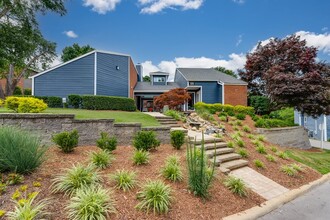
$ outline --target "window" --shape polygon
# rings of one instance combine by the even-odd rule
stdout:
[[[155,76],[153,78],[153,82],[165,82],[165,77]]]

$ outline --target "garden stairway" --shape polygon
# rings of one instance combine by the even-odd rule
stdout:
[[[176,120],[171,117],[167,116],[154,116],[161,125],[163,125],[171,127],[171,128],[176,127],[181,127],[180,124],[178,124]]]
[[[209,161],[213,163],[215,159],[215,167],[219,167],[220,171],[226,174],[227,174],[231,171],[248,165],[248,161],[241,159],[242,158],[239,154],[235,153],[233,148],[229,148],[227,147],[227,143],[225,142],[221,139],[212,137],[213,136],[204,135],[204,145],[205,153],[209,159]],[[191,132],[190,130],[188,134],[189,136],[191,145],[192,144],[196,143],[196,147],[201,147],[202,141],[200,137],[193,136],[192,137]]]

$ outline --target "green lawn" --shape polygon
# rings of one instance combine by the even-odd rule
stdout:
[[[113,111],[103,111],[76,109],[67,109],[53,108],[49,108],[44,113],[68,114],[75,114],[77,120],[78,119],[115,119],[115,122],[118,123],[122,122],[125,123],[141,123],[143,127],[150,126],[158,126],[160,125],[158,121],[153,117],[143,113],[139,112],[135,112]],[[12,112],[4,108],[0,108],[0,112],[5,113]]]
[[[330,172],[330,150],[324,150],[321,152],[300,151],[297,150],[287,150],[286,152],[288,153],[289,157],[301,163],[313,168],[318,171],[322,174],[326,174]]]

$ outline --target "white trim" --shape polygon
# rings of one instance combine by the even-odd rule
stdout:
[[[239,84],[235,84],[225,83],[225,85],[232,86],[246,86],[249,84],[245,83]]]
[[[94,57],[94,95],[97,95],[97,52],[95,52]]]
[[[190,81],[188,80],[187,79],[183,74],[178,68],[176,68],[176,72],[177,70],[183,77],[188,83]],[[176,74],[176,73],[175,72],[175,74]],[[175,76],[174,77],[175,79]]]
[[[327,119],[325,115],[324,114],[324,119],[323,117],[324,123],[323,122],[324,126],[324,141],[327,141],[328,137],[327,136]]]
[[[218,82],[222,87],[222,104],[225,104],[225,86],[224,82],[223,82],[219,80]]]
[[[302,126],[302,120],[301,113],[299,113],[299,125]]]
[[[96,52],[101,53],[113,55],[124,56],[130,57],[130,55],[121,53],[114,52],[101,50],[95,50]]]
[[[130,93],[130,64],[131,60],[129,56],[128,59],[128,98],[131,98]]]
[[[32,89],[31,87],[32,93],[31,93],[34,97],[34,78],[32,78]]]

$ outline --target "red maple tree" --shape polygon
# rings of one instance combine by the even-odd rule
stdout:
[[[154,103],[158,108],[162,108],[166,105],[168,105],[170,109],[181,110],[180,107],[183,104],[187,101],[191,99],[191,98],[186,89],[180,88],[176,88],[162,94],[154,99]]]

